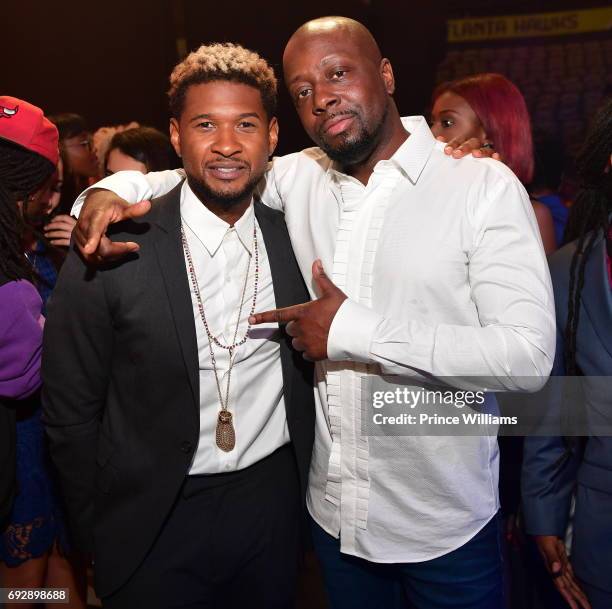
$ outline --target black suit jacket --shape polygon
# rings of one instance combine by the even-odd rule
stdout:
[[[70,252],[49,303],[43,350],[43,408],[52,457],[59,471],[69,514],[80,547],[93,550],[97,593],[104,597],[119,588],[143,560],[170,511],[186,475],[198,443],[200,400],[196,330],[180,234],[180,185],[154,203],[146,217],[116,225],[112,232],[116,240],[138,242],[141,251],[122,262],[95,270],[89,269],[74,250]],[[304,494],[306,486],[314,432],[313,369],[291,348],[283,329],[279,334],[288,425]],[[282,307],[310,300],[289,242],[283,215],[256,202],[255,210],[270,262],[277,307]]]

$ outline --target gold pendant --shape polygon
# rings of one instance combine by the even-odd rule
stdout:
[[[229,452],[233,450],[235,446],[235,431],[233,425],[231,412],[225,410],[221,410],[218,415],[218,418],[216,430],[216,443],[219,448],[225,452]]]

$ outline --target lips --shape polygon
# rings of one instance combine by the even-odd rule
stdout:
[[[238,163],[212,163],[206,166],[207,172],[213,177],[219,180],[229,181],[234,180],[243,175],[247,168],[246,165]]]
[[[348,129],[354,120],[354,114],[343,114],[341,115],[337,115],[327,120],[323,124],[323,132],[328,135],[334,136],[339,134]]]

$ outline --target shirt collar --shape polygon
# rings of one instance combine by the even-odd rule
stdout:
[[[210,255],[214,256],[227,233],[231,228],[229,224],[214,214],[199,200],[186,182],[182,185],[180,207],[182,220],[191,230],[204,246]],[[241,242],[248,252],[251,253],[253,238],[253,217],[254,211],[253,200],[242,216],[237,220],[234,227]]]
[[[403,126],[410,135],[389,160],[380,160],[376,167],[387,164],[392,164],[400,168],[413,183],[417,182],[428,160],[436,141],[425,118],[421,116],[401,117]],[[332,161],[328,168],[328,176],[333,176],[337,178],[351,178],[340,171],[338,163]]]
[[[405,173],[413,184],[417,182],[424,168],[435,145],[436,141],[432,133],[426,120],[423,116],[411,116],[409,117],[402,117],[402,123],[405,129],[409,132],[410,136],[398,149],[391,158],[390,160],[396,163]]]

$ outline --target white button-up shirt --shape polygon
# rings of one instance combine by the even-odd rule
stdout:
[[[410,136],[389,160],[378,162],[366,186],[344,173],[317,147],[276,159],[260,191],[264,203],[283,210],[294,250],[312,297],[316,298],[311,272],[312,261],[319,257],[335,283],[348,295],[332,323],[328,341],[329,360],[317,363],[315,395],[317,419],[307,501],[310,513],[320,526],[341,540],[341,551],[376,562],[415,562],[433,559],[460,547],[485,526],[499,508],[497,439],[486,436],[441,437],[405,436],[368,437],[362,434],[363,378],[396,374],[399,378],[462,377],[462,387],[470,388],[470,377],[487,377],[489,389],[534,390],[541,386],[550,372],[555,348],[554,308],[550,277],[530,199],[515,175],[503,164],[491,159],[454,159],[443,153],[444,144],[436,141],[423,117],[409,117],[402,120]],[[95,186],[110,189],[132,203],[161,194],[176,184],[182,174],[166,172],[146,175],[118,173]]]
[[[273,339],[279,332],[277,324],[268,324],[251,333],[248,340],[235,350],[230,386],[228,411],[232,412],[237,444],[231,452],[225,452],[216,447],[215,436],[218,413],[221,407],[207,336],[199,310],[197,299],[188,269],[198,346],[200,397],[200,431],[198,447],[190,468],[190,474],[215,473],[238,470],[255,463],[289,441],[283,390],[283,382],[279,343]],[[247,272],[241,315],[238,330],[238,339],[244,336],[252,303],[255,273],[254,246],[254,228],[255,216],[252,204],[233,227],[208,210],[199,200],[185,181],[181,191],[181,217],[210,331],[224,345],[232,344]],[[275,301],[270,265],[261,231],[257,225],[257,240],[259,264],[259,281],[256,308],[274,309]],[[229,366],[229,351],[213,344],[221,392],[225,400]]]

